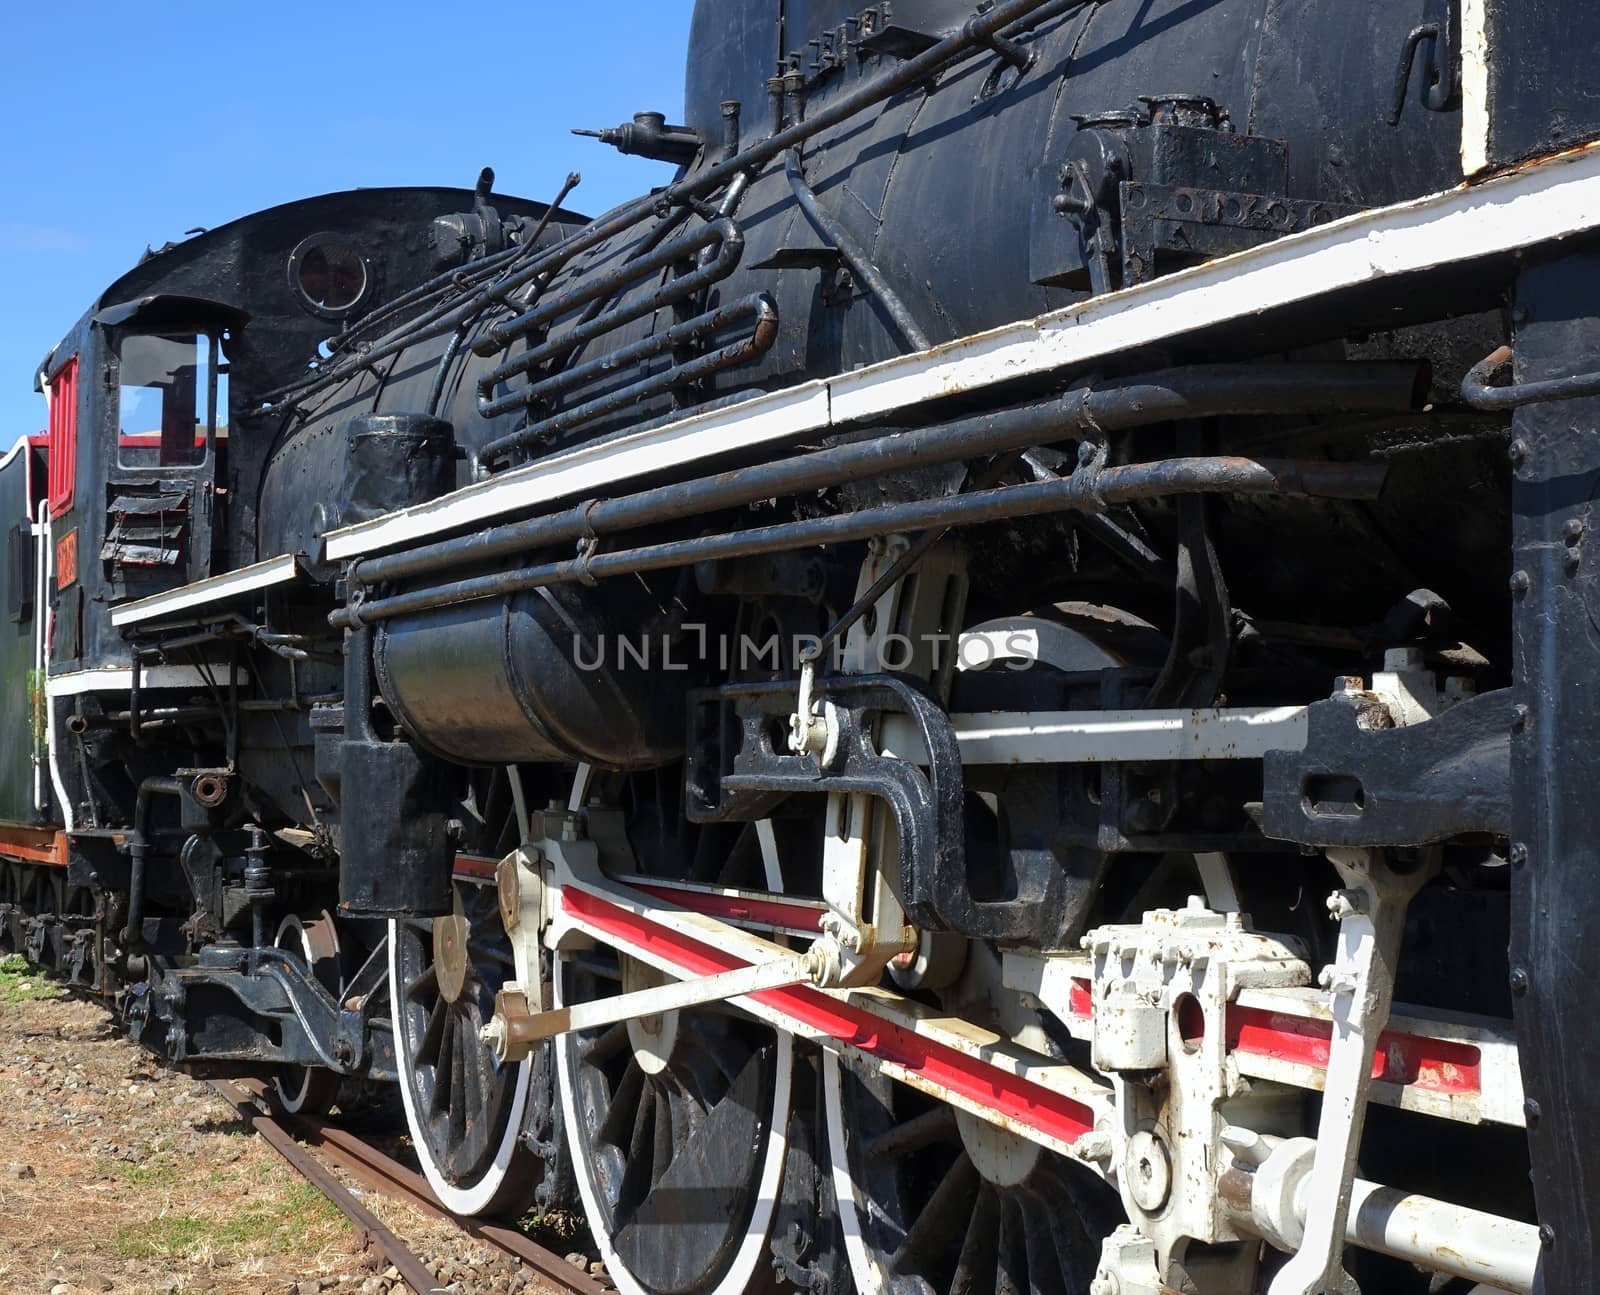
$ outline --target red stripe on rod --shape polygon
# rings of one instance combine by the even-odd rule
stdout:
[[[497,874],[498,860],[462,854],[457,854],[455,858],[453,868],[453,877],[489,881],[495,881]]]
[[[1093,1112],[1086,1104],[808,987],[796,986],[758,992],[750,997],[815,1031],[912,1072],[1014,1122],[1069,1145],[1093,1128]],[[560,892],[563,908],[586,924],[616,938],[620,943],[655,955],[692,975],[709,975],[750,965],[746,960],[686,936],[581,889],[567,887]]]
[[[1372,1070],[1372,1079],[1447,1094],[1477,1094],[1481,1092],[1481,1050],[1472,1044],[1384,1030],[1379,1037]],[[1332,1022],[1267,1009],[1233,1005],[1227,1011],[1227,1043],[1229,1050],[1322,1069],[1327,1067],[1331,1048]]]
[[[816,931],[822,914],[814,907],[740,896],[731,896],[670,886],[639,883],[631,886],[640,892],[696,913],[721,919],[733,924],[753,923],[790,930]]]

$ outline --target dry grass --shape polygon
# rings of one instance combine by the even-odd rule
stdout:
[[[366,1252],[343,1215],[243,1126],[230,1106],[208,1088],[162,1068],[112,1029],[101,1006],[63,995],[58,987],[10,961],[0,965],[0,1187],[0,1295],[47,1295],[53,1284],[66,1283],[72,1291],[129,1295],[210,1292],[214,1295],[280,1295],[298,1282],[326,1279],[331,1290],[353,1292],[387,1264],[374,1252]],[[416,1251],[476,1263],[489,1254],[450,1226],[395,1202],[368,1196],[364,1202]]]

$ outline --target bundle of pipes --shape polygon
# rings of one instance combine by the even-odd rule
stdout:
[[[908,467],[952,462],[1070,440],[1099,443],[1111,433],[1178,420],[1231,415],[1399,411],[1417,408],[1427,387],[1427,368],[1410,361],[1338,364],[1208,365],[1167,370],[1078,389],[1051,399],[858,441],[607,500],[581,502],[560,512],[357,562],[350,572],[352,602],[329,617],[335,626],[349,627],[407,613],[555,584],[691,564],[700,561],[857,540],[898,531],[959,525],[1066,510],[1097,512],[1108,506],[1161,496],[1200,493],[1303,495],[1343,498],[1375,498],[1385,475],[1380,465],[1196,456],[1109,468],[1085,461],[1068,477],[914,501],[720,535],[704,536],[484,575],[368,601],[365,589],[547,546],[687,518],[754,502],[858,481]]]
[[[993,49],[995,39],[1028,20],[1040,22],[1084,5],[1088,0],[1005,0],[967,22],[962,28],[884,74],[827,103],[813,115],[790,122],[763,139],[652,194],[623,205],[524,264],[503,251],[495,263],[505,271],[461,301],[448,301],[387,335],[372,346],[309,377],[259,396],[261,403],[274,406],[300,401],[416,344],[454,331],[494,302],[506,302],[512,293],[537,280],[546,281],[575,257],[662,210],[691,207],[751,170],[941,71],[952,62],[980,50]],[[522,333],[501,325],[488,352],[473,348],[478,354],[491,354]]]

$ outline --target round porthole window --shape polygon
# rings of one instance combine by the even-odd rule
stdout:
[[[325,318],[344,318],[360,307],[368,295],[371,281],[367,262],[357,249],[345,239],[331,233],[316,233],[302,240],[291,254],[288,269],[290,286],[305,309]]]

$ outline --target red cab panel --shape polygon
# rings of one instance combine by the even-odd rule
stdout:
[[[78,357],[73,356],[53,375],[49,383],[48,472],[48,500],[50,518],[57,518],[71,509],[74,500],[76,467],[76,447]]]

